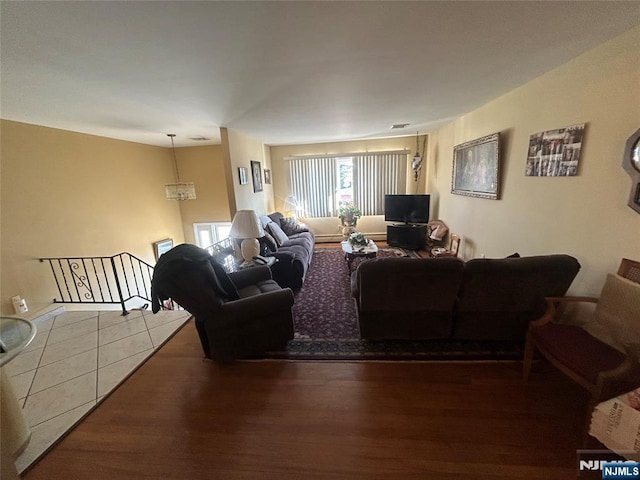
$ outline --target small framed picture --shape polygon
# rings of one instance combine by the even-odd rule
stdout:
[[[173,240],[169,238],[153,243],[154,250],[156,261],[158,260],[161,255],[167,252],[173,248]]]
[[[248,175],[247,168],[245,167],[239,167],[238,170],[239,177],[239,181],[240,185],[243,185],[248,183]]]
[[[265,184],[271,184],[271,170],[269,169],[265,169],[264,172]]]
[[[263,190],[262,175],[261,166],[260,162],[256,161],[251,161],[251,170],[253,181],[253,188],[254,192],[260,192]]]

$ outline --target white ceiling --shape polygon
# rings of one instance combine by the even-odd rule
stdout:
[[[220,142],[219,127],[225,125],[272,145],[317,142],[406,134],[425,133],[513,89],[640,23],[640,2],[455,1],[287,2],[202,1],[139,2],[129,1],[56,2],[1,1],[1,118],[167,147],[167,132],[177,133],[176,146]],[[410,123],[404,131],[389,130],[394,123]],[[196,142],[189,137],[206,137],[210,141]]]

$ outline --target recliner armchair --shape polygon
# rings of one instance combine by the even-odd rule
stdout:
[[[291,309],[294,299],[292,291],[287,288],[283,289],[272,279],[270,270],[267,266],[255,267],[229,274],[204,250],[193,245],[182,244],[162,255],[156,265],[152,281],[152,309],[154,314],[162,308],[162,301],[170,298],[194,315],[196,326],[205,356],[226,364],[236,359],[260,355],[270,350],[283,347],[293,336],[293,321]]]

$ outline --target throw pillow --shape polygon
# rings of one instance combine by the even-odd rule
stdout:
[[[292,217],[283,217],[280,221],[280,226],[284,233],[289,236],[294,234],[308,231],[308,228],[300,224]]]
[[[640,285],[626,278],[610,273],[607,277],[591,321],[584,327],[589,333],[602,341],[607,343],[623,352],[625,344],[636,345],[640,344],[640,326],[637,321],[640,316]]]
[[[212,258],[211,258],[210,262],[212,266],[218,283],[222,290],[222,292],[216,292],[219,294],[226,300],[237,300],[240,298],[237,289],[235,285],[231,280],[229,276],[222,265],[221,265]]]
[[[278,246],[282,246],[287,240],[288,242],[288,237],[282,230],[275,222],[271,222],[271,223],[267,225],[267,230],[268,228],[270,234],[274,237],[278,245]]]
[[[259,219],[262,225],[263,229],[266,229],[267,225],[272,222],[272,220],[269,216],[265,215],[263,215],[259,217]]]
[[[276,252],[278,250],[278,246],[276,241],[272,235],[265,230],[265,235],[258,239],[261,246],[261,251],[263,246],[268,250],[268,253]]]

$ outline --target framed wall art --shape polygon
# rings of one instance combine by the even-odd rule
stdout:
[[[525,172],[525,176],[576,176],[581,152],[581,144],[583,138],[585,123],[568,127],[532,134],[530,138]]]
[[[248,183],[248,177],[247,168],[245,167],[239,167],[238,170],[239,177],[239,181],[240,185],[243,185]]]
[[[253,188],[254,192],[260,192],[263,190],[262,175],[261,166],[260,162],[256,161],[251,161],[251,169],[253,181]]]
[[[265,169],[264,172],[264,176],[265,184],[271,184],[271,170],[269,169]]]
[[[455,146],[454,151],[451,193],[483,198],[494,199],[499,199],[500,170],[499,153],[499,132]]]
[[[169,238],[153,243],[154,251],[156,262],[162,254],[167,252],[173,248],[173,240]]]

